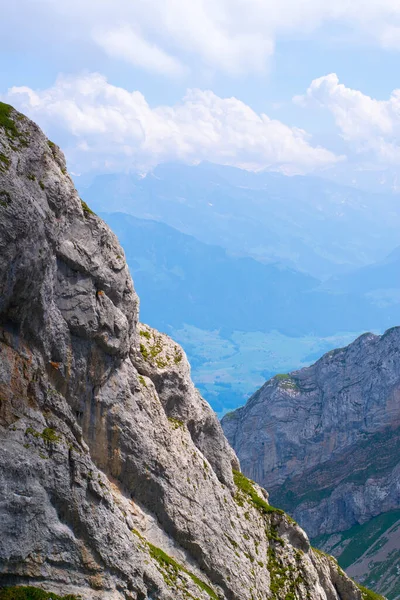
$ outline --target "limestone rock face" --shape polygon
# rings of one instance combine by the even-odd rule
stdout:
[[[400,510],[400,327],[388,330],[383,336],[365,334],[347,347],[330,352],[312,366],[287,375],[278,375],[264,385],[248,402],[246,406],[226,416],[222,422],[224,431],[239,457],[244,473],[269,489],[272,500],[288,510],[318,543],[338,556],[348,547],[353,535],[357,535],[359,550],[354,550],[353,561],[368,551],[369,560],[363,559],[363,569],[352,567],[349,571],[368,583],[372,582],[391,598],[400,598],[400,587],[396,593],[391,587],[398,574],[393,574],[388,584],[379,585],[379,577],[369,578],[373,563],[369,545],[373,540],[367,536],[362,540],[358,529],[342,536],[337,534],[368,523],[380,515]],[[392,552],[391,558],[380,551],[380,560],[393,561],[395,551],[400,557],[400,539],[397,534],[397,543],[393,535],[388,553]],[[375,571],[385,575],[389,569],[377,563]],[[343,565],[349,568],[352,563],[345,559]],[[344,538],[348,540],[344,543],[337,543]]]
[[[6,105],[0,105],[0,395],[0,585],[34,585],[63,594],[78,594],[89,600],[184,600],[261,600],[266,599],[359,600],[363,597],[356,585],[341,572],[334,560],[312,551],[306,533],[284,514],[268,505],[268,494],[240,474],[238,460],[227,442],[215,414],[194,388],[184,351],[166,336],[138,323],[138,301],[121,247],[109,228],[80,200],[68,175],[62,152],[43,135],[36,125]]]

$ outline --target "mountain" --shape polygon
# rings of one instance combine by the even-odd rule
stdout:
[[[242,404],[258,388],[266,378],[285,368],[294,369],[308,364],[320,354],[338,344],[351,342],[361,331],[372,328],[378,332],[400,322],[400,303],[382,307],[355,289],[347,292],[322,289],[318,280],[302,273],[277,264],[264,264],[249,257],[234,257],[222,248],[204,243],[160,222],[137,218],[122,213],[102,214],[106,222],[116,233],[125,251],[128,264],[135,275],[135,284],[141,298],[143,320],[175,337],[184,347],[192,363],[194,380],[219,415]]]
[[[248,257],[232,257],[222,248],[205,244],[162,223],[133,217],[124,213],[101,214],[117,234],[126,253],[128,263],[136,275],[137,286],[146,302],[145,316],[154,326],[179,328],[186,324],[209,330],[221,328],[228,334],[236,330],[269,332],[274,329],[288,336],[301,336],[313,331],[322,336],[334,335],[337,331],[361,330],[372,324],[374,328],[384,328],[397,322],[400,318],[400,303],[389,310],[376,306],[354,290],[347,292],[322,290],[318,280],[302,273],[276,264],[264,264]]]
[[[76,177],[80,192],[97,212],[125,212],[137,217],[161,221],[208,244],[221,246],[234,255],[250,256],[264,262],[278,262],[320,278],[326,278],[382,259],[399,244],[400,208],[397,196],[372,194],[314,177],[306,176],[287,177],[276,173],[253,173],[233,168],[204,163],[197,166],[174,164],[161,165],[145,177],[133,175],[100,175],[89,183]]]
[[[0,541],[0,598],[41,599],[60,594],[91,600],[240,600],[255,599],[366,600],[373,597],[342,573],[334,559],[312,550],[306,535],[287,515],[269,504],[267,492],[241,475],[237,458],[227,442],[215,414],[194,388],[185,354],[170,338],[139,322],[138,301],[120,244],[105,223],[80,199],[67,172],[64,157],[57,146],[47,140],[37,126],[6,104],[0,104],[0,439]],[[18,591],[4,586],[22,586]]]
[[[330,279],[324,284],[324,288],[333,292],[346,293],[357,293],[366,297],[376,304],[390,309],[391,306],[399,303],[400,297],[400,247],[397,247],[386,257],[382,260],[370,265],[357,269],[353,270],[348,273]]]
[[[143,314],[145,318],[158,328],[164,328],[168,325],[178,329],[186,323],[202,329],[224,328],[228,333],[235,330],[256,331],[269,331],[276,326],[285,333],[304,332],[295,315],[296,307],[309,301],[302,301],[302,296],[319,285],[318,280],[288,268],[270,264],[264,264],[247,257],[231,257],[223,248],[202,243],[196,239],[162,223],[150,220],[138,219],[126,214],[115,213],[101,215],[118,236],[126,254],[128,264],[135,275],[136,285],[144,302]]]
[[[340,565],[361,582],[369,585],[392,600],[400,598],[398,563],[400,552],[400,378],[400,327],[395,327],[381,336],[366,333],[347,347],[331,351],[310,367],[288,374],[278,375],[269,381],[240,409],[225,416],[222,423],[225,434],[238,455],[244,473],[262,485],[267,485],[273,502],[278,502],[308,530],[315,544],[337,556]]]

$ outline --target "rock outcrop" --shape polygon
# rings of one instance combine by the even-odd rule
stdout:
[[[0,108],[0,585],[34,585],[55,593],[79,595],[88,600],[210,600],[259,600],[270,598],[278,600],[360,600],[368,597],[340,569],[333,559],[312,551],[306,534],[285,513],[270,506],[266,492],[245,478],[214,414],[193,386],[185,353],[171,339],[138,322],[138,301],[121,247],[113,234],[77,195],[59,148],[49,141],[35,124],[5,104]]]
[[[393,536],[385,554],[380,544],[379,560],[370,547],[376,540],[368,537],[365,525],[381,515],[400,510],[400,328],[393,328],[381,336],[366,333],[347,347],[329,352],[312,366],[287,375],[278,375],[268,382],[240,409],[225,416],[222,422],[225,433],[239,457],[244,473],[269,489],[273,502],[279,502],[308,532],[320,546],[339,557],[348,548],[342,564],[352,574],[394,599],[400,597],[399,576],[389,565],[396,553],[400,555],[400,536]],[[349,561],[351,545],[354,535],[358,536],[358,550],[353,552]],[[367,552],[370,560],[363,559],[363,567],[352,567]],[[387,526],[394,527],[394,521],[390,518]],[[363,544],[360,529],[366,532]],[[379,534],[384,538],[385,527]]]

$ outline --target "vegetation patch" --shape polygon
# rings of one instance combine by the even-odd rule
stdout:
[[[142,355],[145,360],[148,360],[150,355],[149,356],[149,352],[147,348],[144,344],[141,343],[140,346],[140,351]]]
[[[269,528],[265,530],[266,535],[269,541],[272,542],[278,543],[282,548],[285,544],[284,540],[278,535],[278,530],[276,524],[270,522],[269,524]]]
[[[174,430],[175,429],[180,428],[184,428],[184,423],[183,421],[173,417],[168,417],[168,420],[171,424]]]
[[[335,560],[333,561],[337,562],[335,558],[331,555],[317,548],[312,546],[312,550],[318,555],[324,558],[326,558],[330,560]]]
[[[234,549],[238,549],[239,548],[239,544],[234,540],[226,534],[225,535],[225,536],[228,540]]]
[[[54,429],[47,427],[41,433],[37,431],[31,426],[25,430],[25,435],[31,435],[36,438],[41,438],[46,442],[51,444],[54,443],[58,443],[61,439]]]
[[[42,439],[46,442],[51,443],[55,443],[60,442],[61,438],[56,432],[53,428],[46,427],[43,431],[41,435]]]
[[[18,129],[15,122],[11,117],[12,111],[16,110],[12,106],[2,102],[0,102],[0,125],[4,130],[9,140],[14,141],[19,141],[20,145],[25,147],[29,144],[24,134],[21,133]]]
[[[23,586],[19,587],[8,587],[0,588],[0,600],[80,600],[80,597],[73,595],[60,596],[53,593],[44,591],[41,589],[29,586]]]
[[[280,374],[276,374],[274,378],[275,379],[278,381],[286,381],[290,379],[290,375],[288,374],[278,373]]]
[[[0,152],[0,172],[5,172],[8,170],[11,163],[10,159],[4,154]]]
[[[143,544],[147,545],[150,555],[158,564],[161,569],[161,572],[167,585],[179,589],[179,585],[177,584],[177,580],[180,573],[184,573],[203,591],[213,600],[219,600],[217,595],[213,589],[206,583],[174,559],[161,549],[147,541],[143,535],[138,530],[134,529],[132,531],[140,540]],[[185,595],[192,597],[186,589],[184,589]]]
[[[147,541],[144,537],[137,529],[134,528],[131,530],[133,534],[137,536],[143,543],[143,544],[147,545]]]
[[[5,190],[1,190],[0,193],[0,206],[6,208],[11,202],[11,197],[9,193]]]
[[[95,214],[86,203],[82,200],[81,199],[81,204],[85,217],[91,215],[95,215]]]
[[[383,596],[380,595],[358,584],[357,583],[357,587],[360,589],[362,596],[362,600],[384,600]]]
[[[151,359],[152,358],[156,358],[162,351],[162,346],[161,337],[157,337],[155,340],[154,344],[149,347],[149,351]]]
[[[168,360],[161,358],[157,358],[155,361],[157,367],[160,368],[165,368],[167,365],[168,367]]]
[[[139,375],[138,378],[140,383],[146,388],[147,388],[147,385],[145,380],[143,376]]]
[[[268,562],[267,566],[270,576],[270,588],[272,600],[278,600],[282,598],[286,600],[296,600],[299,598],[310,600],[311,596],[305,580],[301,573],[301,556],[297,553],[296,558],[297,563],[296,567],[283,561],[279,556],[273,544],[270,544],[267,553]]]
[[[182,572],[189,576],[192,581],[203,591],[208,594],[208,596],[214,600],[218,600],[218,597],[214,590],[206,583],[167,554],[159,548],[148,542],[147,543],[150,554],[153,559],[157,561],[161,568],[167,572],[169,576],[165,579],[168,584],[174,584],[179,573]]]
[[[57,147],[55,143],[50,140],[47,141],[47,142],[50,149],[51,149],[53,156],[55,155],[56,149]]]
[[[10,105],[0,102],[0,126],[4,129],[6,133],[9,138],[16,138],[20,136],[20,132],[18,130],[14,121],[11,117],[11,114],[14,109]]]
[[[276,514],[285,515],[284,511],[276,508],[270,505],[258,495],[254,487],[254,482],[245,477],[241,472],[233,470],[234,481],[238,489],[253,505],[261,514],[268,515],[272,513]],[[239,492],[239,498],[237,494],[235,499],[241,501],[241,495]]]
[[[293,377],[292,377],[288,374],[278,374],[273,378],[280,383],[280,387],[284,389],[293,390],[299,390],[299,388],[296,382]]]
[[[167,367],[170,363],[171,357],[167,354],[164,356],[160,356],[163,350],[162,336],[151,335],[148,331],[144,330],[140,330],[140,335],[148,341],[152,340],[153,343],[148,344],[142,343],[140,345],[140,351],[144,359],[149,362],[156,365],[159,368],[163,368]]]
[[[180,364],[183,358],[183,354],[181,350],[176,346],[175,345],[174,363],[176,364]]]

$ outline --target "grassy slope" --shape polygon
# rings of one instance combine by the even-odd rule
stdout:
[[[395,510],[378,516],[368,522],[361,525],[357,525],[346,531],[335,534],[321,536],[313,540],[313,544],[331,553],[336,556],[341,567],[363,584],[374,589],[383,594],[390,600],[398,600],[400,596],[400,510]]]

